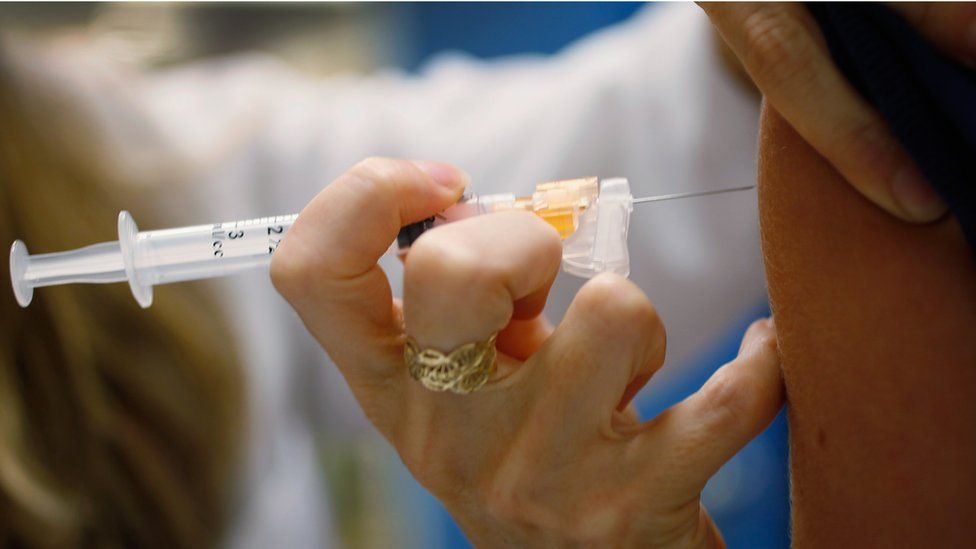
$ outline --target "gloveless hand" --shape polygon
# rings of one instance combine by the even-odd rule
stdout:
[[[456,222],[426,233],[414,244],[406,260],[403,305],[394,300],[383,271],[375,264],[403,225],[426,218],[456,202],[467,180],[461,171],[443,164],[372,158],[357,165],[325,189],[305,208],[275,255],[271,270],[273,281],[343,373],[370,420],[396,448],[407,467],[445,505],[476,545],[543,546],[577,544],[600,546],[719,546],[722,538],[698,499],[708,478],[773,419],[783,399],[772,321],[756,321],[745,335],[738,358],[721,368],[701,390],[649,422],[641,422],[629,405],[632,397],[664,363],[665,330],[648,298],[632,283],[614,275],[600,275],[583,286],[559,326],[552,328],[540,314],[560,264],[561,244],[555,231],[534,215],[523,212],[497,213]],[[406,332],[422,346],[447,352],[464,343],[484,340],[497,331],[498,367],[493,379],[478,392],[465,395],[430,391],[410,377],[402,357]]]
[[[744,3],[728,2],[698,2],[768,102],[786,119],[795,130],[823,156],[864,196],[893,215],[910,222],[931,222],[946,213],[947,206],[932,189],[878,112],[862,98],[836,67],[815,21],[803,3],[775,2]],[[890,5],[933,44],[947,54],[972,67],[976,67],[976,3],[904,3],[898,2]]]

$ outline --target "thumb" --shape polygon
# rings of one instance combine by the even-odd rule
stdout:
[[[697,496],[709,478],[744,446],[766,428],[781,408],[784,400],[784,392],[776,343],[775,328],[772,319],[762,319],[752,323],[744,337],[737,358],[718,369],[700,390],[662,414],[654,427],[642,434],[648,451],[674,460],[667,469],[675,472],[672,478],[680,490],[687,490],[688,497]]]

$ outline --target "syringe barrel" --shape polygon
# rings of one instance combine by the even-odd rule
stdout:
[[[134,269],[141,285],[152,285],[229,275],[267,265],[282,238],[298,215],[289,215],[179,228],[138,232],[134,257]]]

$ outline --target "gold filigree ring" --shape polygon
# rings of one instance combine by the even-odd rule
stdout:
[[[428,389],[439,392],[450,391],[459,394],[469,394],[483,387],[495,370],[496,360],[496,351],[495,344],[497,333],[484,341],[469,343],[459,346],[448,354],[432,349],[421,349],[413,337],[407,336],[404,351],[404,359],[412,378],[420,382]]]

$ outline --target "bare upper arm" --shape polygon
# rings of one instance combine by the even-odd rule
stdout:
[[[976,507],[976,263],[956,223],[951,218],[928,226],[912,226],[896,220],[862,198],[768,106],[762,119],[759,170],[761,226],[770,297],[776,321],[789,405],[794,543],[798,546],[961,546],[972,542],[972,522]]]

